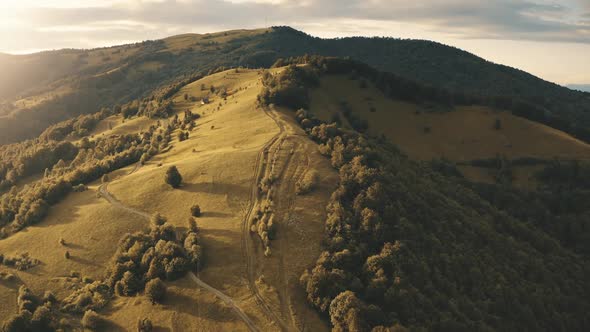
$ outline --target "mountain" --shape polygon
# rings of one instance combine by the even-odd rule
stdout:
[[[391,72],[414,81],[455,92],[492,98],[500,97],[509,99],[502,105],[509,107],[523,102],[534,107],[532,117],[555,128],[568,132],[583,140],[589,140],[590,116],[590,98],[587,94],[562,87],[509,67],[494,64],[459,49],[428,41],[385,38],[362,38],[322,39],[313,37],[287,27],[255,30],[237,30],[204,35],[190,34],[176,36],[160,40],[93,50],[63,50],[8,57],[0,62],[0,70],[4,73],[0,81],[0,144],[34,137],[51,124],[75,115],[95,112],[102,107],[110,107],[148,96],[155,88],[161,88],[187,78],[192,75],[207,74],[211,69],[226,66],[270,67],[277,59],[312,54],[353,58],[381,70]]]
[[[492,106],[487,99],[462,99],[449,103],[456,96],[352,60],[307,55],[267,70],[232,68],[205,75],[189,76],[170,86],[148,92],[151,97],[58,122],[33,140],[0,146],[0,295],[0,320],[5,330],[84,330],[128,331],[151,326],[164,330],[245,331],[408,331],[539,330],[584,331],[589,329],[590,291],[588,283],[590,244],[590,146],[568,134]]]
[[[590,92],[590,84],[571,84],[566,86],[569,88],[575,90],[577,90],[585,92]]]

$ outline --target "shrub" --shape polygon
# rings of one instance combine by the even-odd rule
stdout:
[[[2,331],[9,332],[18,332],[25,331],[28,324],[25,315],[21,314],[15,315],[17,314],[15,314],[5,321],[2,326]]]
[[[313,190],[317,185],[319,181],[319,176],[318,172],[314,170],[309,170],[304,176],[301,180],[296,183],[296,194],[300,195],[303,194],[307,193]]]
[[[182,177],[175,165],[171,167],[170,166],[166,172],[165,181],[165,182],[174,188],[179,188],[182,181]]]
[[[153,303],[161,302],[164,298],[166,294],[166,287],[164,283],[158,278],[148,281],[145,287],[145,293],[146,295],[151,301]]]
[[[154,213],[156,214],[153,214],[150,220],[150,224],[155,227],[164,225],[167,221],[165,217],[158,213]]]
[[[139,332],[150,332],[153,330],[153,326],[151,320],[148,319],[148,318],[138,319],[137,330]]]
[[[104,322],[103,318],[93,310],[87,310],[84,314],[84,315],[81,321],[83,327],[92,330],[94,330],[101,326]]]
[[[120,295],[128,296],[136,294],[143,286],[141,281],[133,272],[127,271],[123,274],[123,278],[117,283],[116,288],[117,294]]]
[[[197,204],[196,204],[191,207],[191,215],[194,217],[200,217],[201,215],[201,210],[199,205]]]
[[[31,329],[34,331],[52,331],[51,326],[52,318],[52,314],[49,307],[45,305],[37,307],[32,316],[31,323]]]
[[[494,129],[497,130],[503,129],[502,128],[501,120],[499,119],[495,119],[494,125]]]
[[[25,252],[14,256],[3,256],[0,260],[4,265],[15,268],[16,269],[22,271],[29,269],[41,263],[40,261],[29,256],[29,253]]]
[[[68,252],[70,251],[66,251],[64,256],[65,256],[66,259],[70,259],[71,257],[70,253]]]
[[[189,232],[198,233],[198,226],[196,221],[195,218],[191,217],[188,222],[188,228]]]
[[[53,293],[54,292],[49,291],[45,291],[45,292],[43,296],[42,301],[44,303],[50,302],[54,303],[57,302],[57,298],[56,297]]]

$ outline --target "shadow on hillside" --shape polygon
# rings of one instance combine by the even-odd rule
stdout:
[[[218,194],[222,195],[225,194],[232,195],[236,195],[233,193],[239,192],[244,190],[243,186],[232,184],[226,183],[222,183],[214,182],[216,183],[206,182],[200,183],[187,183],[183,185],[180,189],[186,191],[196,193],[203,193]]]
[[[90,260],[72,254],[70,257],[70,260],[80,264],[93,266],[98,267],[102,266]]]
[[[103,324],[102,323],[99,330],[104,331],[116,332],[120,331],[122,332],[127,331],[126,329],[116,323],[109,320],[105,320]]]
[[[229,218],[233,217],[233,214],[222,212],[204,211],[206,212],[202,212],[200,217],[198,218]]]
[[[226,322],[233,321],[237,319],[232,309],[224,304],[216,298],[213,302],[195,301],[194,298],[184,295],[178,291],[175,290],[170,292],[164,304],[170,309],[179,312],[185,313],[189,315],[214,321]],[[205,290],[201,290],[202,292],[206,292]],[[199,297],[203,299],[207,297]],[[199,288],[196,284],[195,287]]]
[[[85,249],[85,247],[74,243],[68,242],[66,241],[64,245],[62,245],[66,248],[73,249]]]

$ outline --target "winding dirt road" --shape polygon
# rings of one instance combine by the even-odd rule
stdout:
[[[199,286],[211,293],[221,300],[227,305],[231,307],[236,314],[247,326],[250,331],[255,332],[259,332],[259,330],[241,308],[237,305],[233,299],[201,280],[193,272],[189,272],[189,278]],[[108,190],[108,182],[107,182],[100,185],[98,189],[100,195],[112,205],[116,207],[137,215],[147,220],[151,218],[150,214],[144,212],[125,205],[116,199]],[[126,175],[130,175],[142,166],[139,162],[134,169]]]
[[[283,260],[281,255],[279,270],[282,286],[279,292],[282,298],[280,311],[289,318],[290,322],[286,323],[261,294],[256,283],[256,254],[253,252],[257,244],[253,241],[249,223],[255,207],[262,199],[258,186],[270,164],[271,156],[271,150],[278,149],[282,142],[288,137],[299,136],[271,109],[264,109],[265,114],[273,120],[279,129],[278,133],[265,143],[258,153],[255,164],[256,169],[251,188],[249,203],[242,224],[242,236],[241,243],[246,265],[248,285],[258,306],[271,321],[283,331],[298,331],[293,323],[293,319],[288,309],[288,292],[283,269]],[[196,284],[214,295],[232,308],[235,313],[247,326],[252,331],[260,331],[238,305],[228,296],[204,282],[191,272],[189,276]],[[125,205],[115,198],[108,190],[108,182],[99,185],[98,191],[102,197],[114,206],[149,220],[152,215]],[[294,192],[294,186],[297,180],[303,175],[305,168],[297,167],[294,173],[287,181],[286,185]],[[292,208],[294,198],[289,196],[287,205],[289,209]],[[290,166],[291,156],[288,156],[283,170]],[[130,175],[142,166],[138,163],[135,168],[124,176]],[[305,155],[305,165],[309,162]]]

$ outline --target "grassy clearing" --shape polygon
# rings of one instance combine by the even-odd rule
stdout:
[[[590,159],[590,145],[576,139],[565,133],[541,124],[518,117],[506,112],[478,106],[444,109],[388,99],[377,89],[368,82],[366,88],[360,88],[360,82],[341,75],[322,76],[320,87],[312,91],[311,100],[311,111],[323,120],[330,121],[339,117],[344,125],[348,123],[342,113],[342,102],[346,103],[350,109],[368,122],[368,133],[375,136],[383,135],[410,157],[421,160],[430,160],[434,158],[445,158],[457,162],[464,162],[476,159],[494,158],[499,155],[509,159],[528,157],[544,159]],[[476,181],[489,181],[484,174],[485,170],[476,170],[463,168],[465,176]],[[529,180],[520,175],[527,175],[528,168],[516,167],[517,181],[525,183]]]

